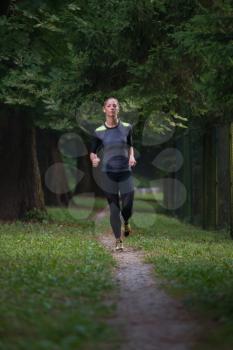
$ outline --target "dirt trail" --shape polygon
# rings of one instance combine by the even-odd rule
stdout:
[[[180,302],[169,297],[164,291],[159,288],[159,283],[153,275],[153,267],[143,261],[144,256],[142,252],[136,251],[131,248],[125,248],[124,252],[114,252],[112,248],[114,244],[114,239],[112,234],[106,234],[99,238],[103,245],[111,251],[117,262],[116,278],[120,288],[120,293],[118,301],[116,318],[110,321],[114,326],[124,330],[122,334],[123,340],[121,350],[182,350],[191,349],[192,346],[198,333],[198,326],[184,308]],[[98,216],[99,220],[103,213]]]

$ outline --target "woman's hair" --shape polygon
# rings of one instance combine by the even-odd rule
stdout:
[[[118,109],[120,106],[118,99],[114,97],[109,97],[105,99],[104,102],[104,107],[108,101],[108,100],[112,99],[116,100],[116,101],[118,105]]]

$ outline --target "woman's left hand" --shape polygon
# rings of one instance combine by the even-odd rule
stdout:
[[[134,167],[136,164],[137,163],[134,157],[134,156],[131,155],[129,158],[129,166]]]

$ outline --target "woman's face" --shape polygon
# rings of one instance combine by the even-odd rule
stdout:
[[[119,111],[119,105],[117,100],[113,98],[108,99],[105,103],[105,104],[103,108],[104,114],[105,112],[106,117],[113,117],[117,116],[117,115]]]

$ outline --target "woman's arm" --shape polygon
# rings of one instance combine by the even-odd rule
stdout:
[[[90,150],[90,158],[93,167],[97,167],[98,166],[100,162],[100,158],[98,157],[96,152],[101,145],[101,141],[97,136],[95,132],[94,131],[94,136],[93,134]]]
[[[132,146],[129,148],[129,157],[132,156],[134,156],[134,150]]]
[[[97,155],[98,154],[96,154],[92,152],[90,154],[90,159],[92,163],[93,168],[94,167],[97,167],[99,165],[100,159]]]
[[[132,146],[129,148],[129,164],[130,166],[134,166],[136,165],[136,161],[134,155],[134,150]]]
[[[127,139],[127,143],[129,147],[129,166],[131,166],[132,167],[136,165],[136,162],[134,154],[133,142],[132,127],[131,125],[131,127],[128,134]]]

